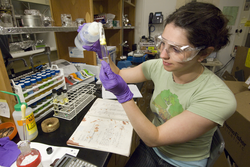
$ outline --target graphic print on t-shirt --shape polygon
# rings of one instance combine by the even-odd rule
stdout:
[[[164,90],[158,95],[156,97],[153,101],[153,106],[154,104],[157,110],[157,113],[155,113],[158,117],[160,119],[165,122],[175,116],[183,112],[183,108],[181,104],[179,102],[178,96],[175,94],[173,94],[169,91],[171,90]]]

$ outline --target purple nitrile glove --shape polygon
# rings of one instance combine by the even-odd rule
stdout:
[[[97,53],[99,58],[99,59],[103,59],[102,56],[101,48],[100,43],[100,41],[98,40],[91,46],[86,46],[88,45],[81,46],[88,51],[93,51]],[[83,23],[83,24],[79,26],[77,32],[80,32],[82,28],[86,23]]]
[[[130,90],[127,84],[122,78],[120,75],[114,73],[111,69],[109,65],[104,61],[102,61],[101,64],[102,64],[100,72],[99,77],[105,89],[113,93],[117,98],[119,102],[119,103],[123,103],[132,99],[133,98],[133,94]]]
[[[9,139],[9,137],[5,137],[0,139],[0,160],[1,158],[0,162],[0,166],[11,166],[16,160],[21,152],[18,148],[17,144]]]
[[[97,53],[99,58],[100,59],[104,59],[102,57],[102,53],[101,49],[100,42],[98,39],[92,46],[83,45],[82,47],[87,50],[89,51],[93,51]]]

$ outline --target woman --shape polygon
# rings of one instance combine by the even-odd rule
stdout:
[[[223,125],[224,121],[230,117],[234,112],[236,108],[236,101],[233,94],[221,79],[201,64],[202,61],[213,52],[216,52],[229,43],[229,31],[227,27],[228,20],[217,7],[211,4],[194,2],[190,2],[177,10],[167,18],[165,28],[161,36],[157,37],[156,40],[160,53],[160,59],[149,60],[135,67],[127,69],[119,70],[110,59],[110,66],[103,60],[100,74],[100,78],[105,89],[114,93],[126,112],[134,129],[141,139],[141,143],[135,151],[126,166],[206,166],[207,160],[209,156],[212,137],[217,127]],[[137,83],[146,81],[151,79],[154,83],[154,90],[150,104],[151,109],[155,116],[151,123],[137,106],[133,100],[133,95],[128,88],[127,83]]]

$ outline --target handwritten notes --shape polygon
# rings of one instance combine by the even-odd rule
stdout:
[[[114,100],[107,100],[98,98],[94,103],[75,131],[67,142],[68,145],[87,148],[91,149],[98,150],[115,153],[127,156],[129,156],[130,152],[131,143],[133,128],[129,121],[125,112],[122,106],[118,101]]]
[[[5,117],[10,118],[10,111],[7,101],[3,99],[0,99],[0,116],[1,116]]]

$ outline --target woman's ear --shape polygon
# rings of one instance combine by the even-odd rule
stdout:
[[[201,62],[207,57],[214,51],[214,47],[209,47],[205,49],[200,52],[199,56],[198,61]]]

